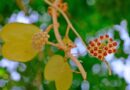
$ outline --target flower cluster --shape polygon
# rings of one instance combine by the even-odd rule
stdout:
[[[108,36],[110,35],[105,34],[107,35],[100,36],[100,37],[93,40],[89,42],[89,44],[87,48],[89,53],[93,56],[101,60],[104,60],[104,57],[108,55],[109,54],[117,52],[116,51],[117,42],[113,40],[113,39]]]
[[[67,3],[63,3],[63,1],[62,0],[58,3],[57,7],[61,9],[63,12],[67,12],[68,7]],[[53,8],[52,7],[48,7],[48,12],[52,17],[52,10]],[[57,16],[59,16],[59,13],[57,13]],[[52,0],[52,2],[53,2],[53,1]]]
[[[37,50],[41,50],[44,44],[45,45],[48,41],[49,36],[47,32],[39,32],[37,33],[36,33],[33,35],[32,42],[33,47]]]

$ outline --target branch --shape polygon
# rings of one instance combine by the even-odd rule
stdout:
[[[68,25],[66,30],[65,37],[68,37],[70,28],[70,26]]]
[[[86,80],[86,78],[87,76],[85,71],[83,67],[79,61],[78,62],[77,58],[72,55],[73,54],[68,53],[67,54],[70,58],[77,66],[79,69],[84,80]]]
[[[49,25],[45,30],[45,32],[49,33],[53,26],[53,24]]]
[[[65,46],[63,42],[62,41],[61,37],[58,30],[58,26],[57,17],[57,13],[55,9],[53,7],[52,10],[52,16],[53,22],[54,32],[57,40],[59,44],[63,47]],[[55,1],[54,4],[54,6],[56,6],[58,1]]]
[[[76,35],[82,42],[86,47],[87,47],[85,43],[82,39],[81,37],[73,26],[65,13],[59,8],[53,5],[50,1],[46,0],[45,1],[46,3],[59,11],[63,16],[68,24],[72,30]]]
[[[106,64],[108,69],[109,75],[113,74],[112,73],[109,63],[105,60],[103,60],[105,64]]]

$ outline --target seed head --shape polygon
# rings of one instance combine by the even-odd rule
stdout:
[[[42,49],[43,45],[45,45],[48,41],[49,35],[45,32],[37,32],[39,33],[35,33],[32,38],[32,45],[35,49],[39,51],[40,50]]]
[[[108,34],[104,35],[103,35],[98,38],[95,39],[90,41],[88,46],[87,49],[88,47],[88,52],[93,56],[101,60],[103,60],[105,56],[109,55],[107,54],[115,53],[116,51],[117,42],[115,41],[111,38],[110,38]]]

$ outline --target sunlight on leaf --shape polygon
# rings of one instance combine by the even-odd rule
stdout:
[[[11,23],[6,25],[5,25],[0,33],[0,36],[4,42],[4,44],[2,48],[2,54],[5,58],[16,61],[24,62],[29,61],[35,56],[37,52],[36,52],[34,48],[33,50],[32,43],[32,36],[36,33],[40,31],[40,29],[35,26],[30,24],[16,23]]]
[[[65,59],[61,56],[59,55],[55,55],[51,57],[45,68],[45,73],[44,71],[45,78],[48,80],[52,80],[50,81],[54,80],[56,85],[57,90],[68,90],[70,87],[72,83],[72,72],[68,63],[63,60]]]

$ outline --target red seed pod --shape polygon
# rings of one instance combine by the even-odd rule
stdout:
[[[113,46],[117,46],[117,42],[113,42]]]
[[[104,47],[105,50],[108,50],[108,47]]]
[[[112,52],[112,50],[108,50],[108,53],[111,54]]]
[[[114,40],[112,38],[108,38],[110,39],[108,40],[112,42]]]
[[[102,44],[99,42],[97,42],[97,45],[100,46]]]
[[[115,49],[113,49],[113,53],[114,53],[118,50]]]
[[[87,49],[90,50],[90,46],[88,46]]]
[[[104,52],[103,55],[106,56],[107,54],[107,52]]]
[[[94,47],[94,50],[98,50],[98,47]]]
[[[97,57],[100,59],[102,59],[102,56],[100,55]]]
[[[110,48],[114,46],[110,43],[108,46],[109,46]]]
[[[97,56],[97,53],[92,54],[95,56]]]
[[[98,50],[98,53],[102,53],[102,50]]]
[[[104,36],[107,38],[109,38],[109,35],[107,34]]]
[[[96,39],[94,39],[95,42],[99,42],[98,41],[97,37]]]
[[[93,54],[95,52],[93,50],[89,50],[91,51],[89,52]]]
[[[93,43],[93,41],[90,41],[89,44]]]
[[[94,46],[95,46],[95,44],[93,42],[89,45]]]
[[[100,36],[101,41],[104,37],[105,36]]]

